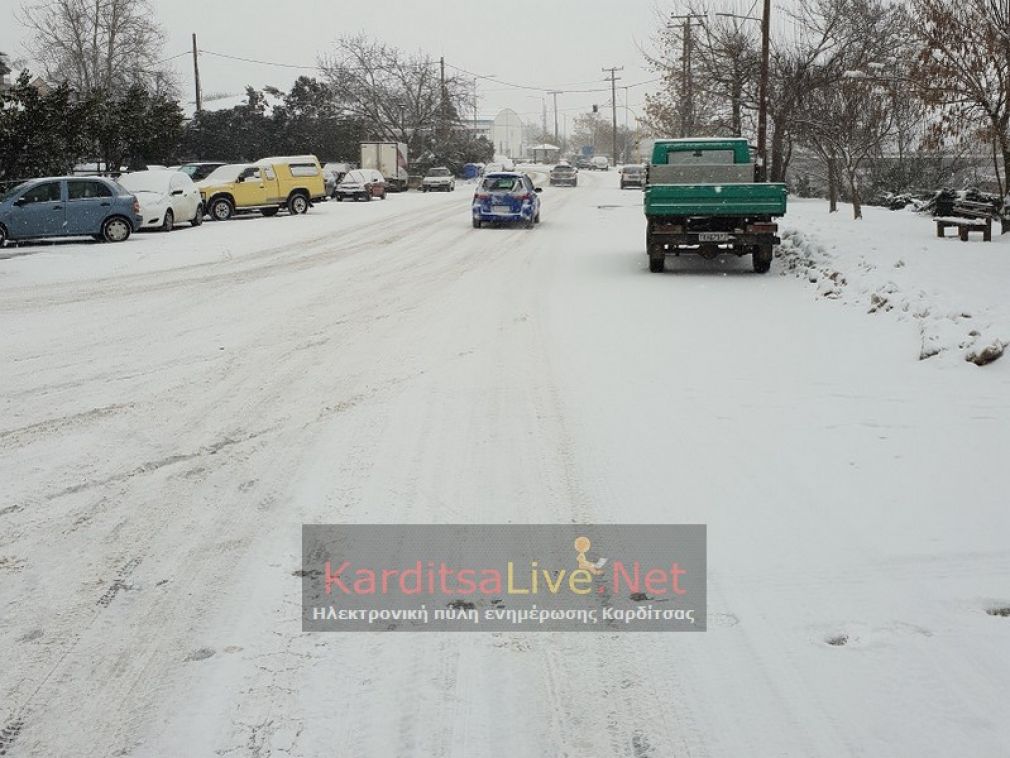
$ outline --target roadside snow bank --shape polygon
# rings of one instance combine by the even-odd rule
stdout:
[[[920,336],[919,360],[952,357],[982,366],[999,359],[1010,342],[1010,309],[1004,283],[1010,281],[1010,243],[1002,238],[989,243],[935,238],[935,228],[930,219],[910,212],[867,208],[864,219],[855,222],[844,207],[836,214],[827,214],[823,201],[794,201],[778,253],[782,272],[808,280],[820,296],[865,308],[869,314],[886,314],[903,321],[909,319],[917,325]]]

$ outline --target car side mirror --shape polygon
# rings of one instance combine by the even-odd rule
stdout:
[[[542,192],[542,188],[540,187],[535,187],[534,190],[535,193],[540,193]]]

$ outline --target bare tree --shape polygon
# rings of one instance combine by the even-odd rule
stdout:
[[[449,143],[462,127],[460,115],[470,96],[468,83],[458,76],[446,76],[443,86],[437,62],[422,54],[411,55],[363,36],[340,38],[333,52],[320,60],[321,71],[336,101],[347,117],[360,122],[373,137],[406,142],[413,156]]]
[[[1010,0],[914,0],[912,7],[915,32],[921,47],[913,70],[914,81],[928,104],[936,109],[940,116],[933,129],[932,141],[937,144],[947,137],[974,138],[997,146],[1005,168],[1010,165]]]
[[[121,91],[134,84],[154,85],[156,89],[165,90],[166,74],[157,66],[164,40],[164,33],[155,20],[155,13],[148,0],[48,0],[44,2],[26,2],[21,9],[21,21],[33,34],[30,51],[43,67],[46,77],[52,82],[66,82],[74,89],[82,91]]]

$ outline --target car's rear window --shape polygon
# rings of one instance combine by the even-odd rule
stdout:
[[[428,172],[428,176],[437,177],[450,176],[450,171],[446,168],[433,168]]]
[[[519,189],[521,185],[521,180],[515,177],[503,176],[492,176],[485,179],[482,186],[484,190],[501,192],[512,191]]]

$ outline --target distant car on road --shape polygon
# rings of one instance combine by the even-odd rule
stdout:
[[[576,169],[592,169],[593,165],[589,157],[584,156],[580,156],[576,158]]]
[[[645,186],[646,178],[646,170],[644,165],[638,164],[626,164],[620,168],[620,187],[622,190],[628,187],[637,187],[641,188]]]
[[[156,228],[162,231],[171,231],[178,222],[189,222],[193,227],[203,224],[204,210],[199,191],[188,175],[179,171],[156,170],[128,173],[120,177],[119,184],[134,195],[139,203],[143,220],[142,229]]]
[[[600,170],[605,171],[609,170],[610,165],[609,160],[606,156],[594,156],[590,162],[590,168],[593,170]]]
[[[535,187],[527,175],[516,172],[497,172],[485,176],[478,186],[474,196],[472,208],[472,220],[474,228],[480,228],[486,223],[522,223],[528,230],[540,221],[541,209],[540,188]]]
[[[388,190],[387,183],[384,177],[377,169],[356,169],[348,172],[337,186],[335,197],[339,202],[346,198],[359,199],[369,201],[374,198],[386,199]]]
[[[15,186],[0,196],[0,248],[8,241],[58,237],[89,236],[101,241],[120,242],[127,240],[133,232],[141,226],[140,206],[136,198],[112,180],[96,177],[50,177],[31,180]]]
[[[422,180],[421,188],[422,192],[435,191],[454,191],[455,187],[455,178],[447,167],[436,167],[430,169]]]
[[[549,185],[556,186],[564,185],[573,187],[577,186],[578,180],[578,174],[576,169],[570,165],[566,164],[557,164],[551,171],[549,175]]]

